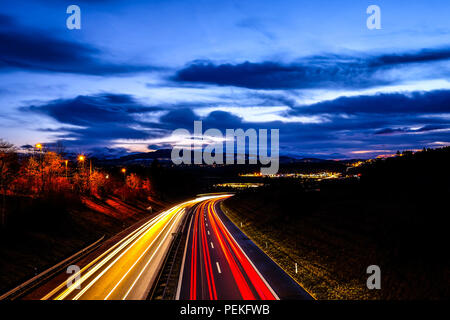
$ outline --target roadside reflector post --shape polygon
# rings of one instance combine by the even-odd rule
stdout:
[[[265,243],[266,250],[268,246],[267,244],[267,240]]]
[[[297,262],[296,264],[295,262],[295,272],[297,275],[298,271]]]
[[[240,227],[242,227],[242,222],[240,222]]]

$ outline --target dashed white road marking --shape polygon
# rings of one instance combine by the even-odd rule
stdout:
[[[216,262],[216,264],[218,271],[219,275],[221,272],[221,270],[218,262]]]
[[[207,232],[209,236],[210,234],[209,229]]]
[[[214,249],[213,243],[212,242],[210,243],[212,248]]]

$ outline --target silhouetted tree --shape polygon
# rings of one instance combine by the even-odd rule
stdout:
[[[9,185],[14,178],[19,168],[17,156],[16,149],[14,145],[1,139],[0,140],[0,187],[2,191],[2,206],[1,217],[0,222],[2,226],[6,224],[6,193]]]

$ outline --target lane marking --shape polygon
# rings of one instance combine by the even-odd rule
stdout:
[[[216,262],[217,270],[218,268],[218,273],[221,274],[221,270],[218,262]]]
[[[210,234],[209,229],[207,232],[209,236]]]
[[[88,290],[112,267],[125,255],[128,251],[146,235],[148,235],[148,232],[153,232],[154,230],[153,228],[167,217],[169,217],[172,212],[175,216],[179,209],[178,207],[177,210],[171,211],[169,211],[162,216],[161,217],[158,221],[153,224],[151,228],[144,233],[130,246],[125,250],[110,264],[98,275],[81,290],[72,300],[77,300]],[[173,220],[173,215],[172,217],[169,221]],[[154,239],[150,245],[151,247],[152,243],[153,245]]]
[[[152,255],[131,286],[125,295],[121,300],[125,300],[132,290],[134,286],[135,286],[139,279],[147,268],[150,263],[154,257],[158,252],[160,248],[166,240],[169,235],[171,234],[170,232],[166,232],[166,234],[163,239],[159,244],[155,251],[154,251]],[[178,214],[175,219],[170,226],[169,230],[171,230],[177,222],[179,222],[181,216],[178,212]],[[163,231],[157,236],[160,237]],[[165,229],[168,226],[166,225]]]
[[[114,245],[102,253],[89,263],[79,272],[73,276],[84,274],[78,282],[83,283],[89,279],[95,272],[108,263],[122,250],[128,251],[128,249],[140,241],[142,236],[143,236],[160,220],[172,212],[191,205],[210,199],[215,198],[219,196],[203,196],[177,205],[156,215],[149,220],[126,235]],[[64,292],[59,294],[55,299],[64,299],[73,291],[75,286],[72,286],[66,289],[66,280],[64,282],[54,289],[40,300],[45,300],[50,298],[56,294],[62,289],[66,290]],[[87,285],[91,286],[92,282]],[[115,260],[111,263],[114,264]]]
[[[98,270],[105,265],[111,260],[120,252],[122,251],[119,256],[119,257],[109,264],[103,272],[93,280],[87,284],[87,286],[83,289],[81,291],[73,300],[75,300],[85,292],[110,268],[130,249],[138,242],[158,223],[171,212],[167,211],[162,213],[153,219],[154,221],[145,228],[140,231],[134,235],[119,247],[117,248],[102,260],[101,260],[95,265],[85,274],[82,277],[79,283],[81,284],[95,274],[97,270]],[[75,290],[75,286],[71,286],[58,296],[55,300],[61,300],[68,296],[71,292]]]
[[[260,277],[264,283],[268,288],[277,300],[281,300],[269,284],[256,267],[253,263],[239,244],[231,233],[226,227],[222,219],[217,213],[217,212],[214,207],[213,209],[216,213],[215,215],[220,221],[222,225],[228,234],[247,259],[250,263],[256,272]],[[219,203],[217,200],[216,204]],[[239,229],[239,231],[243,232]]]
[[[150,227],[154,224],[152,222],[156,219],[165,212],[162,212],[149,220],[126,236],[121,240],[103,253],[93,260],[88,264],[79,272],[77,274],[73,275],[74,277],[79,276],[90,268],[90,267],[116,249],[120,251],[122,249],[118,247],[125,248],[132,240],[136,239],[137,235],[146,232],[143,230]],[[66,286],[66,282],[64,282],[48,294],[40,300],[46,300],[48,299]],[[87,279],[83,279],[85,280],[80,280],[82,284],[82,282]]]
[[[213,243],[212,242],[210,243],[212,248],[214,249]]]
[[[105,300],[107,300],[110,296],[120,284],[123,280],[129,273],[140,260],[147,252],[156,240],[160,237],[161,233],[163,233],[167,225],[168,224],[172,221],[173,217],[172,217],[166,225],[154,239],[147,247],[147,248],[139,257],[128,270],[116,284],[113,288],[104,299]],[[182,212],[183,212],[184,209],[183,209],[178,213]],[[176,212],[176,214],[174,216],[177,214]]]

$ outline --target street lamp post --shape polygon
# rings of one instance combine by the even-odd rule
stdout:
[[[68,179],[68,160],[65,160],[65,171],[66,179]]]
[[[83,155],[79,155],[78,158],[77,158],[80,163],[84,164],[85,158],[85,156]]]
[[[43,190],[44,184],[44,172],[43,168],[42,151],[43,147],[41,143],[37,143],[35,146],[39,153],[39,166],[41,174],[41,191]]]
[[[124,181],[126,184],[126,168],[122,168],[121,172],[124,174]]]
[[[83,174],[84,174],[84,163],[86,159],[87,158],[83,155],[79,155],[77,159],[79,162],[81,166]]]

